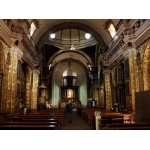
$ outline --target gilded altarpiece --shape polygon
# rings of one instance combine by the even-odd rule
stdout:
[[[104,72],[105,85],[106,99],[106,110],[109,110],[107,111],[111,110],[112,107],[111,94],[110,79],[110,70],[104,70],[103,74]]]

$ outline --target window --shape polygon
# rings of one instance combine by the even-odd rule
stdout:
[[[116,32],[114,25],[111,23],[108,29],[109,33],[110,33],[112,38],[115,36]]]
[[[30,35],[31,37],[36,29],[35,23],[33,22],[32,21],[30,28]]]
[[[112,21],[112,19],[111,21],[110,19],[106,21],[105,24],[105,28],[110,34],[112,38],[115,36],[116,32],[116,30]]]

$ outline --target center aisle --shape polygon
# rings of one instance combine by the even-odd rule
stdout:
[[[88,125],[85,121],[86,120],[84,120],[78,115],[76,110],[73,110],[73,116],[72,123],[68,123],[67,120],[67,114],[65,114],[64,124],[61,129],[62,130],[93,130],[93,128]]]

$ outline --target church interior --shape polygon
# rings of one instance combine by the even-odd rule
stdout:
[[[85,124],[87,130],[113,129],[114,130],[146,130],[150,129],[150,42],[150,19],[0,19],[0,129],[19,129],[66,130],[75,130],[82,126],[81,130],[85,129],[81,124]],[[74,128],[65,121],[66,114],[65,110],[67,103],[71,100],[74,107],[73,113],[78,121],[73,118]]]

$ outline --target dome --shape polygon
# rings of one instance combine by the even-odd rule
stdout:
[[[61,49],[72,49],[70,50],[80,49],[86,47],[90,45],[95,45],[97,42],[96,41],[90,34],[83,31],[78,29],[63,29],[65,30],[60,30],[55,33],[49,33],[50,36],[49,37],[47,40],[47,44],[48,43],[51,45],[53,45]],[[55,34],[55,38],[51,38],[51,34],[52,35]],[[89,36],[87,39],[87,33]]]
[[[63,76],[77,76],[76,72],[73,72],[69,67],[68,69],[64,71]]]

